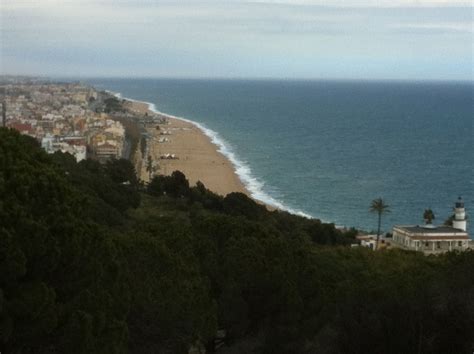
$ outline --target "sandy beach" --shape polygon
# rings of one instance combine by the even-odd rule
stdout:
[[[160,124],[158,130],[156,126],[146,128],[150,137],[148,141],[148,153],[152,158],[157,174],[169,175],[177,169],[185,174],[192,186],[198,181],[200,181],[210,190],[223,196],[232,192],[240,192],[251,195],[236,174],[232,163],[222,154],[218,151],[218,147],[195,125],[184,120],[168,117],[168,124]],[[127,101],[130,109],[143,114],[147,113],[151,115],[156,114],[149,110],[149,105],[142,102]],[[141,163],[140,175],[143,180],[149,181],[149,174],[146,170],[146,163]]]

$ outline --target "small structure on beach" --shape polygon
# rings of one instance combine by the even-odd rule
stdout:
[[[174,154],[166,153],[168,154],[164,154],[160,155],[160,159],[164,159],[173,160],[179,159],[179,157]]]
[[[460,196],[455,204],[454,213],[452,220],[452,226],[445,225],[439,226],[435,226],[430,223],[425,225],[407,226],[394,226],[393,231],[393,243],[399,247],[410,250],[421,251],[426,254],[431,254],[442,253],[455,250],[464,251],[470,248],[472,242],[467,231],[467,218],[463,200]]]

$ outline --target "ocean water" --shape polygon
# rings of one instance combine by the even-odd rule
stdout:
[[[395,224],[421,224],[424,209],[431,208],[436,216],[435,223],[441,223],[451,214],[454,201],[460,196],[464,198],[468,214],[474,215],[474,83],[330,81],[279,81],[148,79],[90,79],[85,81],[99,88],[119,93],[124,97],[153,103],[157,110],[199,123],[233,162],[241,178],[256,198],[292,212],[311,216],[341,226],[362,228],[369,231],[376,228],[377,217],[368,211],[372,199],[381,197],[390,205],[391,213],[383,217],[383,227],[387,232]]]

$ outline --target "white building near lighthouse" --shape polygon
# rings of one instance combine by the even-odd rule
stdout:
[[[411,226],[394,226],[393,231],[393,243],[397,246],[405,249],[424,252],[426,254],[434,254],[457,250],[462,251],[470,249],[472,241],[467,232],[467,218],[463,200],[460,196],[455,205],[452,226],[433,226],[432,224]]]

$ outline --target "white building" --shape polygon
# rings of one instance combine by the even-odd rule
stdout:
[[[360,242],[360,246],[369,248],[373,250],[375,250],[376,242],[376,235],[359,235],[361,236],[356,236],[356,239]],[[357,244],[354,245],[357,246]]]
[[[65,137],[61,138],[53,136],[49,134],[42,138],[41,143],[42,148],[48,153],[51,154],[57,151],[60,151],[64,153],[68,153],[74,156],[77,162],[79,162],[86,159],[87,150],[85,144],[78,144],[74,143],[74,140],[80,140],[84,138],[78,137]]]
[[[393,231],[393,243],[399,247],[410,250],[421,251],[427,254],[440,253],[457,250],[462,251],[467,250],[471,245],[471,240],[467,232],[467,224],[464,203],[461,196],[455,204],[453,222],[453,226],[435,226],[431,224],[411,226],[394,226]]]
[[[357,239],[358,243],[352,244],[351,247],[357,247],[359,246],[368,248],[372,250],[375,250],[377,242],[377,236],[376,234],[373,234],[369,235],[360,235],[356,236],[356,241]],[[381,236],[380,235],[377,250],[381,250],[388,249],[392,248],[392,239]]]

